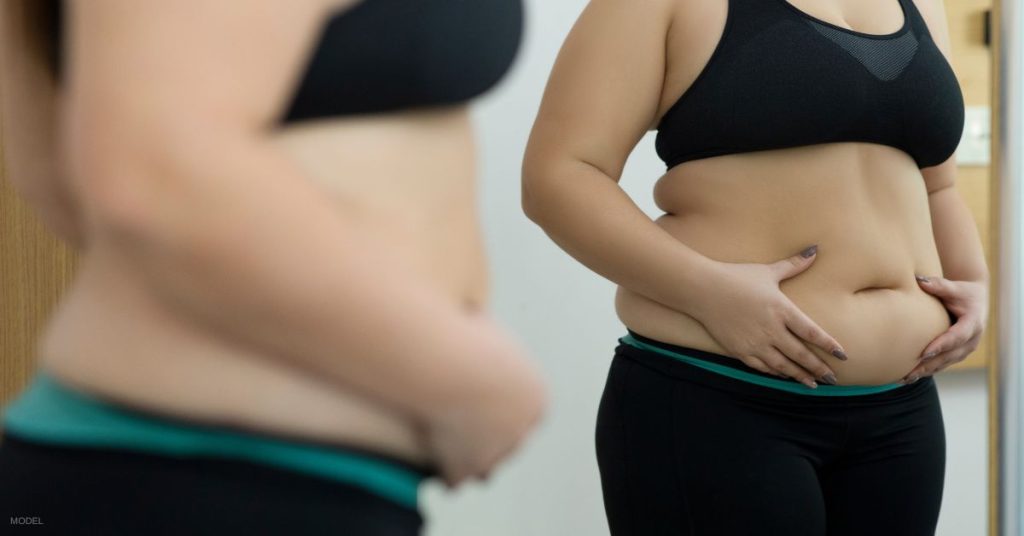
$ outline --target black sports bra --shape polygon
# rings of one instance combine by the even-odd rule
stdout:
[[[908,153],[920,169],[944,162],[958,147],[964,124],[964,103],[958,81],[941,51],[937,48],[913,0],[897,0],[904,14],[902,28],[890,34],[878,35],[854,31],[817,19],[784,0],[728,0],[728,11],[723,34],[705,67],[680,99],[665,114],[657,127],[656,152],[669,168],[690,160],[720,155],[842,141],[859,141],[888,145]]]
[[[350,8],[340,11],[326,20],[303,75],[290,102],[282,112],[279,124],[323,117],[375,113],[464,102],[486,91],[499,81],[517,54],[523,27],[523,0],[363,0]],[[51,0],[50,36],[53,68],[58,77],[61,71],[61,0]]]

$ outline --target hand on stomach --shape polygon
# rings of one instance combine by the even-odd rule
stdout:
[[[856,143],[840,143],[717,157],[686,163],[670,171],[657,185],[655,193],[659,206],[667,212],[656,223],[698,253],[720,262],[721,274],[697,297],[707,319],[694,318],[620,286],[615,305],[621,321],[638,333],[669,343],[703,349],[747,361],[753,355],[796,354],[783,317],[805,315],[845,350],[847,361],[829,354],[829,345],[817,345],[798,334],[803,346],[817,357],[818,368],[833,370],[838,385],[876,385],[896,382],[914,367],[925,345],[951,325],[941,301],[919,289],[914,274],[942,273],[933,237],[926,191],[918,169],[904,153],[885,146]],[[769,267],[816,243],[817,253],[805,268],[788,272],[789,278],[772,278],[783,272]],[[785,347],[773,352],[768,341],[783,341]]]

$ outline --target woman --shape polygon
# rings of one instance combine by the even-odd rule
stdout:
[[[496,83],[516,54],[522,16],[519,0],[470,2],[378,0],[136,2],[132,0],[70,2],[49,20],[64,23],[51,31],[57,80],[47,66],[41,1],[4,2],[4,113],[10,177],[55,231],[83,250],[78,275],[40,341],[40,369],[32,384],[7,410],[0,462],[0,502],[15,516],[37,516],[47,528],[121,534],[189,533],[416,534],[422,523],[416,493],[422,480],[436,474],[450,486],[485,476],[519,445],[542,411],[544,393],[538,374],[519,347],[486,313],[486,272],[474,202],[473,140],[467,102]]]
[[[963,128],[963,100],[948,60],[949,40],[941,0],[879,0],[855,3],[821,0],[591,0],[569,35],[554,66],[526,152],[523,169],[523,203],[526,214],[577,260],[619,285],[615,310],[629,331],[617,346],[597,418],[596,445],[607,517],[613,534],[778,534],[795,535],[932,534],[937,520],[943,485],[945,449],[942,414],[932,375],[967,356],[977,345],[987,317],[987,272],[977,230],[955,186],[955,150]],[[654,187],[654,199],[664,214],[652,222],[617,185],[629,153],[650,129],[657,129],[656,149],[668,169]]]

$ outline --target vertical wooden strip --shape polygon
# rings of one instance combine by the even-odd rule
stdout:
[[[17,194],[7,179],[5,170],[0,165],[0,404],[5,404],[20,392],[29,379],[35,367],[37,343],[48,316],[72,280],[75,266],[75,253],[45,228],[27,205]],[[0,162],[3,162],[3,144],[0,138]]]

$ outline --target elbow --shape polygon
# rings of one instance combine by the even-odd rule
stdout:
[[[90,124],[90,128],[70,126],[65,134],[66,171],[80,202],[81,218],[88,233],[102,239],[113,239],[124,245],[162,241],[181,234],[187,228],[202,225],[197,220],[203,217],[200,206],[211,206],[201,199],[199,186],[203,182],[195,171],[203,169],[201,160],[211,153],[201,149],[208,137],[196,134],[200,129],[186,129],[167,121],[159,121],[159,127],[141,125],[122,116],[113,115],[101,120],[83,121],[81,117],[72,118],[70,125]]]
[[[72,164],[70,174],[78,192],[82,211],[82,219],[88,233],[102,239],[115,239],[120,242],[126,240],[130,243],[136,243],[157,234],[154,213],[157,207],[152,206],[152,201],[155,197],[145,181],[153,176],[147,164],[129,150],[119,151],[95,147],[92,143],[71,149],[86,156],[82,158],[76,158]]]
[[[523,212],[528,219],[542,228],[546,225],[546,212],[542,203],[543,197],[538,190],[537,180],[531,181],[524,180],[521,193],[521,207]]]
[[[539,211],[532,191],[524,178],[521,191],[521,208],[525,216],[534,223],[539,223]]]
[[[544,215],[543,203],[544,195],[541,191],[546,181],[547,174],[538,166],[531,164],[528,158],[524,163],[522,170],[521,189],[521,208],[528,219],[537,224],[543,227]]]

